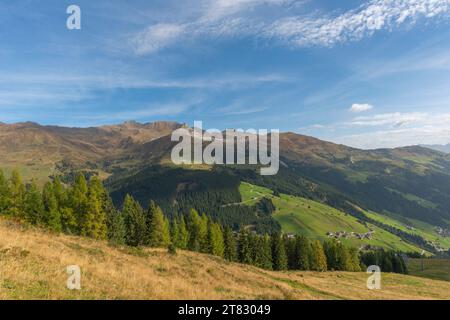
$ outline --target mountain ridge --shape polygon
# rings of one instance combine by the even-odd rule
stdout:
[[[322,202],[356,216],[359,214],[355,207],[380,213],[387,216],[401,217],[407,221],[417,220],[446,228],[450,223],[450,173],[450,156],[421,146],[413,146],[389,149],[362,150],[290,132],[280,133],[280,160],[282,164],[278,175],[270,177],[261,177],[254,166],[216,166],[243,181],[267,187],[275,192],[296,195]],[[57,126],[42,126],[36,123],[1,124],[0,129],[0,168],[10,169],[20,167],[26,179],[39,177],[43,182],[50,176],[61,175],[70,179],[77,172],[90,172],[101,176],[116,194],[139,194],[144,206],[158,191],[147,187],[150,178],[165,184],[164,176],[175,166],[169,162],[173,144],[170,138],[172,131],[187,125],[175,122],[138,123],[132,120],[121,124],[86,128],[69,128]],[[172,175],[180,181],[170,181],[171,188],[166,189],[171,196],[165,202],[179,201],[187,191],[179,193],[177,184],[199,186],[203,184],[197,179],[205,175],[204,174]],[[185,169],[206,170],[212,176],[223,177],[222,173],[214,171],[212,167],[195,167]],[[235,183],[226,193],[232,194],[236,201],[237,188]],[[217,205],[225,201],[218,198],[216,206],[203,208],[217,211]],[[207,192],[204,185],[202,191],[190,188],[190,192]],[[139,189],[132,189],[139,180]],[[166,166],[161,171],[157,166]]]

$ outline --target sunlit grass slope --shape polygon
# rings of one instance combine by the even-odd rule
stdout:
[[[162,249],[136,249],[111,247],[106,243],[82,238],[51,234],[32,228],[26,228],[14,223],[0,219],[0,299],[450,299],[450,283],[402,275],[388,274],[382,276],[382,290],[371,291],[366,288],[367,274],[361,273],[269,272],[254,267],[225,262],[221,259],[206,255],[181,251],[174,257]],[[80,265],[82,273],[81,283],[82,291],[69,291],[66,286],[67,277],[66,268],[70,265]]]
[[[318,239],[322,240],[327,239],[327,233],[340,231],[353,232],[360,234],[368,232],[372,229],[375,230],[371,240],[367,239],[360,240],[353,237],[348,239],[341,239],[345,244],[358,246],[366,244],[404,251],[419,252],[421,251],[418,247],[404,242],[399,237],[371,224],[366,226],[360,222],[354,217],[321,203],[299,197],[282,194],[279,196],[274,196],[272,191],[266,188],[246,183],[242,183],[240,189],[243,203],[250,205],[263,197],[271,198],[276,208],[274,217],[281,225],[284,232],[304,235],[310,238]]]

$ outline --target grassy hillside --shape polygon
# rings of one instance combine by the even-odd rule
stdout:
[[[441,280],[450,281],[450,260],[446,259],[423,259],[423,272],[422,269],[422,263],[421,259],[410,259],[408,263],[408,268],[411,275],[433,279]]]
[[[254,267],[225,262],[218,258],[200,254],[180,251],[175,257],[160,249],[144,249],[114,248],[103,242],[61,235],[56,236],[36,229],[26,228],[6,220],[0,220],[0,299],[450,299],[450,283],[446,282],[393,274],[383,274],[381,290],[371,291],[366,288],[367,275],[363,273],[268,272]],[[66,287],[66,266],[75,264],[80,266],[82,271],[82,291],[69,291]]]
[[[378,214],[373,212],[364,212],[368,217],[376,221],[378,221],[386,225],[392,226],[398,229],[412,234],[416,234],[420,236],[429,241],[430,241],[447,250],[450,248],[450,237],[444,237],[439,235],[435,230],[433,226],[424,222],[411,219],[405,219],[401,217],[396,218]],[[403,222],[399,221],[402,220]]]
[[[369,232],[372,228],[375,232],[370,240],[366,239],[360,240],[353,237],[348,239],[341,239],[344,243],[355,246],[366,244],[404,251],[421,252],[421,249],[413,245],[404,242],[399,237],[388,232],[376,226],[363,224],[354,217],[323,204],[314,201],[299,197],[282,194],[278,197],[273,196],[272,191],[266,188],[261,187],[246,183],[242,183],[240,189],[244,204],[251,204],[257,201],[262,197],[266,197],[271,198],[276,208],[274,217],[281,225],[284,232],[304,235],[308,237],[323,240],[327,238],[327,232],[331,232],[335,233],[339,231],[352,232],[360,234]]]

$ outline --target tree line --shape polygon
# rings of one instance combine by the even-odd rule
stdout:
[[[73,184],[66,186],[57,177],[46,183],[41,190],[35,181],[24,184],[18,170],[12,172],[11,177],[7,179],[0,168],[0,213],[53,231],[105,240],[118,245],[161,247],[169,247],[173,253],[177,248],[219,256],[229,261],[252,265],[269,270],[356,271],[361,271],[367,263],[380,262],[383,270],[385,265],[387,272],[406,272],[406,266],[396,267],[400,263],[396,254],[389,252],[372,260],[368,255],[360,256],[358,249],[347,247],[335,240],[321,241],[312,241],[303,236],[291,236],[283,235],[279,232],[261,235],[242,227],[238,233],[229,226],[224,226],[205,214],[200,214],[193,208],[186,214],[171,214],[171,220],[155,202],[151,201],[146,211],[131,195],[126,195],[121,210],[117,210],[99,178],[93,175],[88,182],[83,175],[79,175]]]

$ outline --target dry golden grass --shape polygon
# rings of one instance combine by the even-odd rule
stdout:
[[[167,250],[118,248],[112,247],[105,243],[82,238],[60,235],[54,235],[32,228],[28,228],[9,221],[0,219],[0,299],[450,299],[450,283],[407,276],[388,274],[382,276],[382,290],[371,291],[366,288],[367,275],[363,273],[270,272],[249,266],[226,262],[218,258],[195,253],[181,251],[175,256],[168,255]],[[80,265],[82,272],[82,291],[71,291],[66,288],[67,275],[66,268],[70,265]]]

